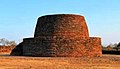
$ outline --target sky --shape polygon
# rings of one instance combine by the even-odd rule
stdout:
[[[34,37],[34,32],[37,20],[37,18],[44,15],[59,14],[75,14],[82,15],[84,16],[87,23],[89,29],[89,33],[92,38],[92,36],[97,37],[101,37],[102,39],[102,45],[105,45],[113,43],[113,44],[116,43],[120,42],[120,31],[119,33],[120,27],[120,0],[0,0],[0,38],[5,38],[9,40],[13,40],[17,42],[18,44],[24,38]]]

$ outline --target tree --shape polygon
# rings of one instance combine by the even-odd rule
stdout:
[[[14,41],[10,41],[4,38],[0,39],[0,44],[4,46],[7,46],[16,45],[16,42]]]
[[[108,50],[112,50],[112,44],[111,44],[107,46],[106,49]]]
[[[14,41],[9,41],[8,45],[16,45],[16,42]]]
[[[113,43],[113,47],[117,47],[118,44],[116,42],[114,45]]]
[[[120,47],[120,41],[119,43],[114,45],[113,49],[117,49],[115,50],[118,51]]]
[[[117,46],[118,47],[120,47],[120,41]]]
[[[120,46],[120,42],[119,42],[116,48],[117,52]]]
[[[1,39],[0,40],[0,44],[5,45],[6,44],[6,40],[7,39],[3,38]]]

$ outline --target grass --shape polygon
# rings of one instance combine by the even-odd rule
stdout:
[[[19,56],[2,56],[1,54],[0,59],[0,69],[120,69],[120,55],[104,55],[101,57],[95,57],[91,58],[83,57],[76,58],[72,57],[29,57],[21,56],[23,57]]]

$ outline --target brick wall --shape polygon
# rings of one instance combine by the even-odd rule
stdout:
[[[95,37],[89,37],[88,27],[87,26],[84,17],[79,15],[65,14],[61,14],[57,15],[51,15],[43,16],[39,18],[38,19],[35,31],[34,38],[27,38],[23,39],[23,44],[22,42],[23,48],[23,55],[28,56],[46,56],[69,57],[82,57],[80,56],[95,57],[100,56],[102,55],[101,42],[101,38]]]

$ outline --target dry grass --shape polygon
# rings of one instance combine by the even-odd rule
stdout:
[[[11,52],[16,46],[0,46],[0,54],[10,54]]]
[[[90,58],[82,57],[77,58],[69,57],[25,57],[21,56],[23,57],[17,56],[0,56],[0,69],[120,69],[120,55],[104,55],[101,57]]]

